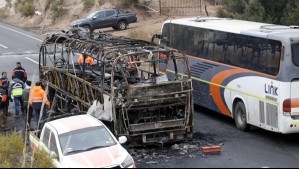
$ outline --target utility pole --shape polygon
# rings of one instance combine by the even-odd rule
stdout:
[[[162,15],[162,11],[161,0],[159,0],[159,15],[161,16]]]
[[[200,14],[202,14],[202,0],[200,0]]]

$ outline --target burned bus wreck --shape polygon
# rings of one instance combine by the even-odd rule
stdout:
[[[176,50],[162,47],[148,42],[121,37],[116,37],[104,34],[94,34],[92,38],[77,30],[78,31],[65,31],[60,33],[52,34],[46,37],[40,48],[40,80],[48,84],[49,90],[49,97],[53,107],[54,113],[52,113],[50,118],[60,115],[76,111],[83,111],[109,124],[111,130],[117,137],[122,136],[127,136],[129,141],[140,144],[160,144],[182,140],[191,139],[193,134],[193,107],[192,84],[187,56]],[[84,58],[88,56],[93,58],[94,64],[87,64],[85,60],[83,63],[76,63],[78,56],[83,54]]]

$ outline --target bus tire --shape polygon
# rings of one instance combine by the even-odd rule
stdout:
[[[247,117],[246,110],[245,106],[243,102],[239,101],[236,105],[234,110],[236,127],[240,130],[243,131],[248,131],[250,127],[248,123],[247,122]]]

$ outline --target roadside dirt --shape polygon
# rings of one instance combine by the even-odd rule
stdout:
[[[10,24],[15,25],[34,32],[41,35],[51,32],[59,31],[65,29],[69,29],[71,22],[77,19],[82,18],[86,16],[90,13],[97,10],[102,9],[107,9],[116,7],[111,3],[105,3],[101,6],[97,0],[94,7],[87,11],[84,9],[83,0],[65,1],[64,7],[67,11],[67,14],[58,19],[54,24],[51,19],[53,14],[49,9],[51,5],[50,0],[33,0],[37,11],[41,12],[41,16],[35,15],[34,16],[25,18],[13,7],[12,7],[4,11],[9,11],[7,18],[1,18],[0,14],[0,20]],[[124,36],[139,39],[146,40],[150,40],[153,35],[160,32],[163,24],[166,20],[180,18],[193,17],[191,16],[160,16],[157,11],[158,11],[158,1],[152,0],[149,6],[149,9],[153,9],[157,12],[146,12],[146,10],[138,9],[132,7],[126,10],[136,13],[138,18],[138,22],[133,24],[129,25],[129,29],[122,31],[115,31],[111,28],[103,29],[96,31],[101,31],[109,33],[116,36]],[[208,10],[210,16],[215,16],[218,6],[207,4]],[[207,16],[203,9],[202,14],[194,15],[195,16]],[[0,0],[0,5],[4,6],[6,0]],[[12,0],[11,3],[13,4],[17,2],[17,0]],[[5,8],[0,8],[2,10]]]

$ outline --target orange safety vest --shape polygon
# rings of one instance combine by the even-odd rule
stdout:
[[[86,62],[88,65],[88,63],[92,65],[94,64],[94,60],[89,56],[87,56],[85,60],[85,64]],[[78,59],[78,63],[81,64],[83,64],[84,62],[84,57],[82,54]]]
[[[42,103],[44,99],[46,99],[46,103],[47,107],[50,107],[50,103],[46,97],[47,97],[45,92],[42,88],[41,86],[36,86],[31,90],[29,98],[29,102],[32,104],[38,103]]]

